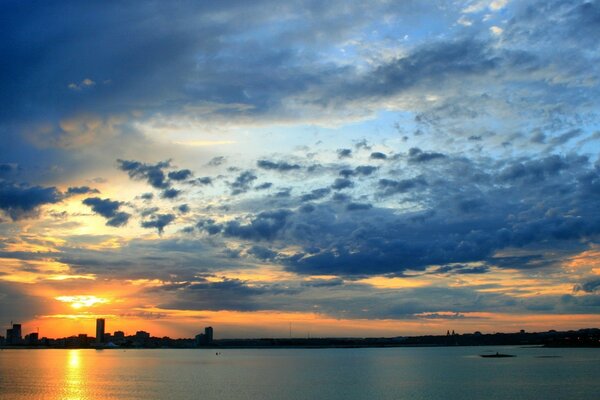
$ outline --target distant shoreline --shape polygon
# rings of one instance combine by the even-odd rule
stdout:
[[[554,331],[528,333],[523,331],[516,333],[505,333],[483,334],[478,332],[463,334],[432,335],[405,337],[379,338],[271,338],[249,339],[224,339],[214,340],[209,343],[197,343],[192,339],[150,338],[138,342],[127,339],[118,343],[109,342],[101,344],[90,342],[80,345],[75,341],[68,341],[76,338],[48,339],[42,338],[36,345],[24,344],[7,346],[3,345],[0,349],[94,349],[98,350],[147,349],[264,349],[274,348],[285,349],[365,348],[432,347],[452,347],[511,346],[561,348],[600,348],[600,329],[594,328],[560,332]]]

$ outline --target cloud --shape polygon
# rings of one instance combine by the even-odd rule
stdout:
[[[370,155],[370,159],[377,160],[383,160],[387,159],[387,155],[381,152],[372,152]]]
[[[339,172],[339,175],[343,176],[344,178],[348,178],[348,177],[361,175],[362,176],[368,176],[372,174],[379,169],[378,168],[378,167],[367,165],[359,165],[361,166],[357,166],[354,170],[350,169],[344,169]]]
[[[223,156],[216,156],[218,157],[213,157],[208,163],[208,165],[214,167],[219,166],[225,163],[226,161],[225,157]]]
[[[256,165],[260,168],[268,170],[275,170],[281,172],[285,172],[293,170],[299,170],[301,167],[297,164],[290,164],[286,162],[281,161],[277,162],[266,160],[258,160]]]
[[[30,186],[22,183],[20,184],[3,180],[0,180],[0,209],[14,221],[24,218],[28,218],[36,216],[41,206],[48,204],[54,204],[60,202],[64,196],[54,187]]]
[[[187,179],[192,176],[192,172],[188,169],[181,169],[183,170],[172,171],[168,173],[168,178],[172,180],[178,181],[182,181]]]
[[[301,196],[301,201],[305,202],[307,201],[311,201],[318,200],[325,197],[326,196],[331,192],[331,188],[317,188],[319,189],[314,189],[309,193],[305,194]]]
[[[413,189],[421,188],[427,186],[427,182],[421,177],[412,178],[399,180],[385,179],[381,179],[377,182],[380,189],[379,195],[384,196],[389,196],[400,193],[405,193]]]
[[[370,175],[379,169],[378,168],[378,167],[367,165],[360,165],[355,168],[355,172],[357,175],[361,175],[366,176]]]
[[[251,185],[253,181],[257,179],[257,176],[250,171],[244,171],[232,182],[229,185],[231,189],[231,195],[238,195],[246,192],[250,190]]]
[[[161,194],[161,197],[167,199],[172,199],[176,198],[180,195],[181,191],[173,188],[169,189],[165,189]]]
[[[136,161],[120,160],[117,160],[120,170],[127,172],[132,179],[145,180],[153,187],[157,189],[165,189],[170,186],[163,170],[170,166],[170,161],[165,161],[154,164],[147,164]]]
[[[6,163],[0,163],[0,174],[5,174],[13,172],[17,170],[18,168],[18,166],[14,164]]]
[[[339,149],[336,151],[339,159],[347,158],[351,158],[352,156],[352,151],[351,149],[343,148],[344,149]]]
[[[438,159],[442,159],[446,157],[444,154],[435,152],[425,152],[418,148],[410,148],[408,155],[408,161],[414,163],[420,163],[427,162]]]
[[[192,181],[192,183],[202,185],[210,185],[213,183],[213,179],[210,177],[201,177]]]
[[[98,189],[87,187],[89,186],[82,186],[78,187],[69,187],[66,193],[67,196],[83,194],[87,194],[100,193]]]
[[[348,188],[350,188],[354,186],[354,184],[351,180],[343,178],[336,178],[333,184],[331,185],[332,189],[337,190],[342,190]]]
[[[91,197],[83,200],[82,203],[92,208],[93,211],[107,219],[106,225],[109,226],[118,227],[126,225],[131,215],[125,212],[119,211],[120,208],[123,203],[118,201],[113,201],[109,199],[102,199],[98,197]]]
[[[588,293],[595,293],[599,291],[600,291],[600,279],[595,279],[579,284],[575,285],[574,290],[576,292],[582,291]]]
[[[258,190],[263,190],[271,188],[274,185],[270,182],[265,182],[261,184],[254,187],[256,188],[253,189]]]
[[[176,207],[176,208],[179,212],[183,214],[187,214],[191,209],[188,204],[182,204]]]
[[[288,210],[283,209],[272,211],[265,211],[258,214],[246,225],[238,221],[228,221],[223,226],[223,233],[225,236],[236,237],[244,239],[265,240],[272,239],[285,228],[287,219],[292,213]]]
[[[165,227],[175,220],[176,218],[174,214],[153,214],[150,220],[142,221],[141,226],[144,228],[156,228],[159,234],[163,233]]]
[[[354,203],[348,203],[346,206],[346,210],[349,211],[360,211],[372,209],[373,205],[368,203],[356,203],[352,202]]]

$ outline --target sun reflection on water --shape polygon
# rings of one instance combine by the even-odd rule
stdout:
[[[82,400],[87,398],[85,391],[84,372],[84,366],[82,361],[81,350],[74,349],[68,351],[67,362],[65,373],[65,379],[63,387],[63,394],[62,398],[66,400]]]

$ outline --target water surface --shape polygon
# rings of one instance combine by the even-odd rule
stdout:
[[[116,350],[0,350],[0,399],[22,400],[29,399],[117,399],[122,400],[145,399],[224,399],[231,400],[254,399],[290,400],[303,399],[408,399],[415,400],[454,399],[594,399],[600,392],[600,349],[561,349],[497,347],[377,348],[353,349],[224,349],[218,357],[213,350],[196,349]],[[497,351],[518,355],[514,358],[486,359],[477,355]]]

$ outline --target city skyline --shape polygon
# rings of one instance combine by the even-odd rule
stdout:
[[[301,337],[387,337],[443,333],[449,328],[462,332],[506,332],[580,329],[600,326],[600,99],[599,2],[578,0],[523,1],[507,0],[325,2],[260,0],[251,3],[187,1],[126,3],[97,1],[36,3],[9,1],[0,4],[3,63],[0,78],[0,322],[19,321],[25,333],[39,331],[52,338],[78,333],[93,335],[97,318],[130,333],[139,327],[158,336],[195,337],[201,327],[218,326],[219,338],[287,337],[290,331]]]

